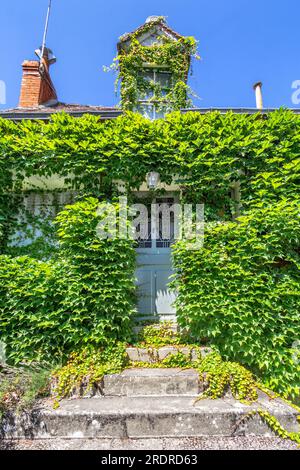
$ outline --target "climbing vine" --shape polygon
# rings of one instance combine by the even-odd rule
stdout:
[[[163,322],[159,324],[149,325],[142,328],[139,332],[137,336],[137,340],[136,344],[142,347],[146,347],[150,346],[155,347],[161,347],[167,345],[179,346],[187,343],[187,342],[191,343],[191,339],[188,334],[182,332],[178,332],[177,325],[171,322]]]
[[[127,239],[109,238],[98,238],[96,228],[106,215],[97,199],[89,198],[65,208],[56,219],[57,232],[60,245],[59,257],[45,261],[40,261],[27,256],[15,257],[0,255],[0,338],[6,345],[7,360],[11,363],[47,361],[55,362],[66,357],[72,351],[81,350],[88,344],[101,347],[113,340],[124,340],[131,336],[131,318],[135,311],[134,281],[135,253],[132,241]]]
[[[200,250],[191,251],[184,241],[178,242],[173,251],[177,277],[174,283],[178,293],[177,302],[177,316],[179,324],[190,331],[194,336],[207,338],[218,347],[223,357],[229,360],[239,361],[251,368],[272,389],[286,396],[299,396],[300,388],[300,368],[298,340],[300,332],[299,312],[300,306],[299,287],[300,283],[299,214],[300,207],[299,200],[289,201],[284,199],[275,204],[260,204],[238,219],[238,223],[207,223],[204,247]]]
[[[242,402],[251,403],[256,401],[258,397],[257,392],[257,384],[256,380],[251,372],[239,364],[232,362],[225,362],[217,352],[213,352],[205,357],[201,363],[198,369],[201,376],[206,383],[206,389],[202,397],[214,399],[221,398],[226,392],[230,391],[234,398]]]
[[[243,421],[251,419],[258,415],[274,434],[283,439],[288,440],[295,442],[300,445],[300,432],[290,432],[283,428],[283,427],[275,416],[271,415],[267,410],[260,409],[258,410],[253,410],[247,414]]]
[[[101,383],[104,375],[120,373],[124,368],[128,361],[123,343],[112,343],[103,348],[95,349],[88,347],[80,351],[74,352],[70,355],[68,361],[64,366],[56,368],[52,374],[52,395],[54,399],[54,406],[58,406],[60,399],[74,395],[82,396],[99,391],[101,394]]]
[[[135,113],[128,113],[116,119],[103,122],[89,115],[76,119],[64,114],[53,116],[48,123],[37,121],[12,122],[0,119],[0,215],[2,252],[8,253],[7,237],[15,221],[9,204],[22,198],[25,184],[33,175],[47,182],[47,178],[60,178],[66,190],[77,190],[79,199],[89,195],[101,200],[114,200],[119,179],[123,181],[126,194],[130,195],[140,187],[149,171],[158,170],[162,184],[176,183],[184,202],[205,203],[206,235],[204,249],[198,252],[187,252],[185,245],[179,245],[175,257],[178,274],[179,303],[178,308],[179,321],[201,339],[207,338],[219,347],[224,357],[233,361],[241,361],[263,377],[271,388],[289,393],[299,390],[299,376],[294,343],[299,337],[299,215],[300,149],[300,118],[291,112],[280,110],[265,116],[260,114],[249,116],[230,113],[172,113],[164,119],[152,122]],[[93,307],[90,296],[82,296],[86,291],[74,262],[69,263],[80,252],[74,249],[68,252],[68,263],[56,265],[39,263],[27,258],[1,258],[2,320],[18,361],[26,351],[44,347],[49,337],[60,352],[66,345],[68,351],[81,341],[85,334],[79,319],[82,298],[89,299],[84,307],[90,337],[97,338],[88,319]],[[238,180],[241,188],[240,210],[243,217],[238,224],[232,222],[231,190]],[[129,249],[131,274],[134,269],[134,249]],[[67,289],[61,279],[71,280],[65,273],[75,274]],[[99,286],[100,279],[92,268],[94,285]],[[77,324],[71,321],[70,312],[76,312]],[[45,322],[40,319],[50,312],[52,317]],[[68,302],[60,304],[67,291]],[[125,304],[131,305],[132,291]],[[103,312],[102,304],[96,307]],[[61,323],[65,329],[61,334]]]
[[[149,171],[158,170],[162,184],[176,183],[185,202],[204,203],[206,220],[230,220],[232,216],[231,192],[233,184],[239,179],[241,187],[241,211],[259,203],[267,203],[284,197],[289,200],[297,199],[299,191],[300,118],[289,111],[281,110],[270,114],[263,119],[261,115],[249,116],[245,115],[212,113],[202,114],[190,112],[184,115],[172,113],[164,120],[150,121],[135,113],[129,113],[116,119],[100,122],[97,117],[86,115],[78,119],[62,114],[52,116],[49,123],[38,121],[25,121],[19,124],[0,118],[0,216],[5,226],[9,226],[12,212],[7,206],[13,195],[21,197],[25,181],[34,176],[46,182],[48,178],[59,177],[65,191],[76,190],[80,196],[91,195],[104,199],[111,198],[118,180],[123,180],[126,193],[139,189]]]
[[[148,46],[142,45],[139,41],[139,36],[146,33],[151,30],[156,26],[163,24],[165,18],[159,17],[149,22],[135,32],[120,39],[118,54],[110,68],[117,72],[116,88],[121,83],[121,105],[124,110],[135,110],[140,100],[145,100],[154,103],[157,109],[162,109],[165,111],[178,110],[185,107],[192,106],[188,96],[191,91],[187,84],[187,80],[192,57],[199,58],[197,51],[197,41],[192,37],[184,37],[180,36],[176,39],[166,36],[158,36],[155,42]],[[149,70],[154,69],[167,71],[170,75],[170,83],[166,86],[160,83],[145,78],[143,70]]]

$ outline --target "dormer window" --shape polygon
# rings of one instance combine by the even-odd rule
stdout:
[[[151,119],[161,118],[168,112],[186,107],[191,104],[188,100],[188,90],[187,81],[190,65],[191,56],[196,53],[196,41],[192,38],[186,38],[173,31],[167,24],[164,17],[149,17],[145,24],[132,33],[126,34],[122,36],[118,45],[118,63],[113,67],[118,69],[121,89],[121,104],[123,109],[136,111]]]

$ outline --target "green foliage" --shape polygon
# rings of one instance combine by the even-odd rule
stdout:
[[[18,196],[6,193],[5,188],[4,191],[0,190],[0,254],[2,254],[7,248],[9,238],[11,234],[14,230],[16,223],[16,207],[18,204],[19,199]]]
[[[299,379],[300,375],[299,354],[293,345],[300,337],[299,311],[300,307],[300,283],[299,202],[282,201],[275,204],[258,206],[239,219],[239,223],[213,224],[207,226],[204,247],[198,251],[188,251],[185,242],[179,242],[174,251],[174,259],[178,275],[175,285],[178,289],[177,310],[179,325],[189,328],[191,333],[199,338],[205,337],[215,344],[224,358],[236,360],[250,367],[265,382],[268,387],[287,396],[299,396],[300,386]]]
[[[98,200],[90,198],[66,208],[57,218],[58,233],[61,243],[60,259],[43,262],[27,257],[13,258],[3,255],[0,260],[0,323],[1,339],[6,343],[8,359],[15,363],[22,361],[40,361],[48,358],[52,361],[86,345],[102,345],[111,340],[123,340],[131,335],[131,316],[134,312],[134,281],[135,253],[132,241],[123,239],[101,239],[97,237],[96,227],[105,218],[105,213],[97,214]]]
[[[179,368],[183,369],[187,368],[191,368],[193,365],[188,355],[184,354],[180,351],[179,351],[175,354],[171,354],[161,361],[161,363],[162,367],[167,368]]]
[[[146,326],[139,331],[137,338],[137,344],[143,346],[147,346],[160,347],[168,345],[181,345],[185,343],[188,339],[187,335],[182,334],[177,331],[177,325],[171,322],[162,322],[160,323]]]
[[[130,110],[134,110],[137,104],[139,99],[146,99],[150,95],[152,96],[150,101],[155,102],[158,109],[162,108],[168,111],[175,110],[189,106],[191,102],[188,98],[189,88],[186,84],[192,56],[198,58],[197,51],[197,41],[192,37],[181,37],[176,40],[161,35],[158,40],[149,46],[141,45],[138,38],[140,34],[145,34],[148,30],[161,23],[163,19],[160,17],[145,25],[135,33],[131,35],[125,47],[122,44],[122,37],[121,39],[119,52],[110,69],[114,70],[118,72],[118,77],[116,81],[116,88],[118,87],[118,83],[121,82],[121,105],[123,109]],[[160,84],[147,80],[141,76],[144,64],[150,64],[150,66],[162,67],[172,74],[172,83],[170,89],[163,89]]]
[[[162,360],[158,360],[156,355],[155,358],[155,362],[151,362],[135,361],[129,364],[128,368],[144,368],[148,369],[169,368],[177,368],[186,369],[195,368],[196,364],[195,362],[191,362],[191,358],[187,355],[178,350],[178,352],[169,355]],[[154,352],[152,348],[148,350]]]
[[[6,254],[13,256],[23,256],[27,255],[36,259],[45,260],[53,258],[58,250],[58,241],[54,224],[53,223],[55,216],[63,206],[59,202],[61,190],[53,191],[32,190],[26,191],[17,198],[16,196],[6,209],[10,215],[9,230],[7,234],[7,244],[4,250]]]
[[[198,368],[200,374],[205,382],[207,387],[202,397],[205,397],[215,399],[223,397],[225,393],[230,390],[234,398],[240,401],[250,403],[256,401],[258,397],[257,392],[257,383],[252,373],[236,362],[223,361],[220,355],[216,352],[212,352],[203,359]]]
[[[49,370],[41,368],[17,369],[6,368],[4,372],[2,371],[0,366],[0,419],[5,413],[13,411],[19,412],[30,409],[35,403],[37,399],[42,398],[48,395],[50,391],[50,382],[49,378],[50,374]]]
[[[52,116],[48,124],[41,121],[13,122],[0,119],[0,222],[3,232],[0,238],[2,252],[7,252],[6,239],[11,232],[13,193],[19,198],[25,178],[35,175],[42,177],[57,175],[64,178],[67,187],[78,191],[80,195],[113,196],[114,180],[123,180],[128,193],[140,187],[149,171],[157,169],[163,183],[177,182],[185,202],[204,203],[207,222],[222,222],[207,227],[204,249],[198,252],[187,252],[183,243],[176,248],[175,261],[178,271],[178,311],[180,324],[191,328],[191,332],[216,344],[224,357],[241,361],[262,377],[271,388],[288,393],[297,393],[299,374],[292,345],[299,337],[299,237],[298,217],[300,154],[300,117],[288,111],[280,110],[266,116],[259,114],[250,116],[230,113],[172,113],[164,120],[150,121],[137,114],[129,113],[116,119],[100,122],[97,117],[89,115],[76,119],[64,114]],[[95,318],[106,318],[107,325],[111,325],[105,294],[102,298],[103,308],[86,287],[90,263],[95,263],[95,250],[84,250],[84,260],[76,247],[85,247],[72,228],[71,247],[66,248],[66,238],[60,261],[41,264],[28,259],[16,260],[1,258],[1,275],[0,326],[15,360],[41,353],[53,341],[55,351],[70,351],[87,341],[102,341],[104,334],[110,336],[111,329],[97,323],[96,334],[92,334]],[[230,223],[234,209],[230,196],[231,187],[238,179],[241,184],[241,209],[244,216],[238,224]],[[110,289],[107,272],[115,272],[117,264],[105,271],[103,262],[101,276],[92,269],[92,284],[104,285],[107,293]],[[117,315],[113,321],[120,327],[121,310],[116,301]],[[80,273],[81,260],[85,267],[84,288]],[[52,322],[50,326],[40,326],[43,320]],[[123,314],[128,312],[126,300]],[[43,310],[43,318],[35,313]],[[25,314],[21,309],[24,298]],[[26,276],[27,268],[29,272],[27,285]]]
[[[109,225],[104,227],[108,238],[101,240],[97,234],[98,225],[107,217],[111,217],[111,210],[115,211],[117,224],[119,227],[119,204],[112,205],[106,209],[106,205],[93,198],[69,206],[57,216],[58,233],[62,249],[62,255],[67,261],[67,272],[63,272],[59,277],[65,279],[63,305],[63,309],[71,312],[78,322],[78,329],[83,331],[80,342],[92,344],[101,344],[111,339],[120,340],[125,340],[131,336],[131,318],[134,313],[135,295],[134,275],[135,267],[135,253],[133,241],[129,238],[109,238],[112,234]],[[71,330],[69,335],[76,341]]]
[[[0,244],[3,245],[3,234],[4,236],[3,229],[3,224],[0,224]]]
[[[256,411],[253,411],[249,413],[248,418],[252,418],[256,415],[259,415],[262,419],[273,432],[278,436],[283,439],[288,439],[299,444],[300,446],[300,433],[292,432],[290,432],[284,429],[281,425],[279,421],[267,411],[265,410],[260,410]]]
[[[62,349],[64,341],[62,329],[69,315],[60,311],[61,296],[62,294],[56,274],[56,266],[49,262],[40,262],[28,257],[13,258],[6,256],[0,256],[0,324],[1,340],[6,343],[7,356],[14,364],[26,360],[38,361],[46,357],[53,359],[54,352]]]
[[[52,394],[56,401],[56,406],[60,399],[76,394],[82,396],[94,389],[101,387],[101,382],[104,375],[120,373],[124,368],[127,362],[127,357],[124,345],[121,343],[111,343],[104,348],[94,349],[89,347],[81,351],[72,353],[70,356],[66,365],[58,368],[52,374]]]
[[[258,202],[270,202],[285,197],[291,200],[297,198],[299,183],[299,153],[300,117],[288,111],[280,110],[263,117],[259,114],[250,116],[230,113],[222,114],[217,112],[202,114],[190,112],[184,115],[174,112],[164,120],[150,121],[137,114],[130,113],[115,119],[102,122],[95,116],[86,115],[81,118],[75,118],[62,114],[52,116],[49,123],[27,121],[15,123],[4,119],[0,120],[0,185],[3,195],[12,190],[18,193],[25,177],[58,175],[65,179],[66,187],[76,189],[82,194],[110,194],[115,180],[124,180],[128,192],[140,187],[147,173],[155,168],[160,174],[162,183],[170,183],[174,177],[182,191],[185,202],[205,203],[207,220],[230,220],[232,215],[232,204],[229,197],[231,185],[238,179],[241,183],[241,204],[245,209]],[[0,206],[4,209],[8,203],[0,199]]]

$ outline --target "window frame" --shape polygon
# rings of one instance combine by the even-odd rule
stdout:
[[[149,99],[138,99],[137,104],[137,108],[141,107],[145,107],[149,110],[147,112],[137,111],[146,117],[148,117],[152,120],[155,120],[159,118],[163,118],[166,112],[163,112],[163,114],[158,116],[162,112],[157,110],[157,106],[158,100],[153,100],[151,96]],[[143,66],[142,72],[147,72],[145,73],[153,72],[153,80],[154,84],[158,83],[160,84],[159,80],[156,79],[159,74],[165,74],[170,76],[170,86],[166,87],[162,87],[162,90],[168,93],[172,88],[172,84],[173,76],[171,71],[165,68],[161,67],[151,67]]]

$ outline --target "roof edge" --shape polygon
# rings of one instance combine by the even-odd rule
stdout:
[[[268,114],[279,110],[283,108],[265,108],[261,110],[254,108],[241,107],[241,108],[212,107],[210,108],[189,108],[179,110],[183,114],[190,112],[202,114],[213,112],[219,112],[223,114],[230,112],[237,114],[246,114],[250,115],[259,114]],[[52,113],[40,111],[41,112],[32,112],[28,111],[20,112],[16,112],[8,110],[2,113],[0,109],[0,118],[14,121],[31,120],[39,120],[48,121],[50,117],[61,112],[56,112]],[[73,117],[81,117],[87,114],[97,116],[102,120],[117,118],[123,114],[122,109],[110,109],[96,110],[90,109],[92,110],[87,110],[61,111]],[[284,108],[296,114],[300,114],[300,108]]]

